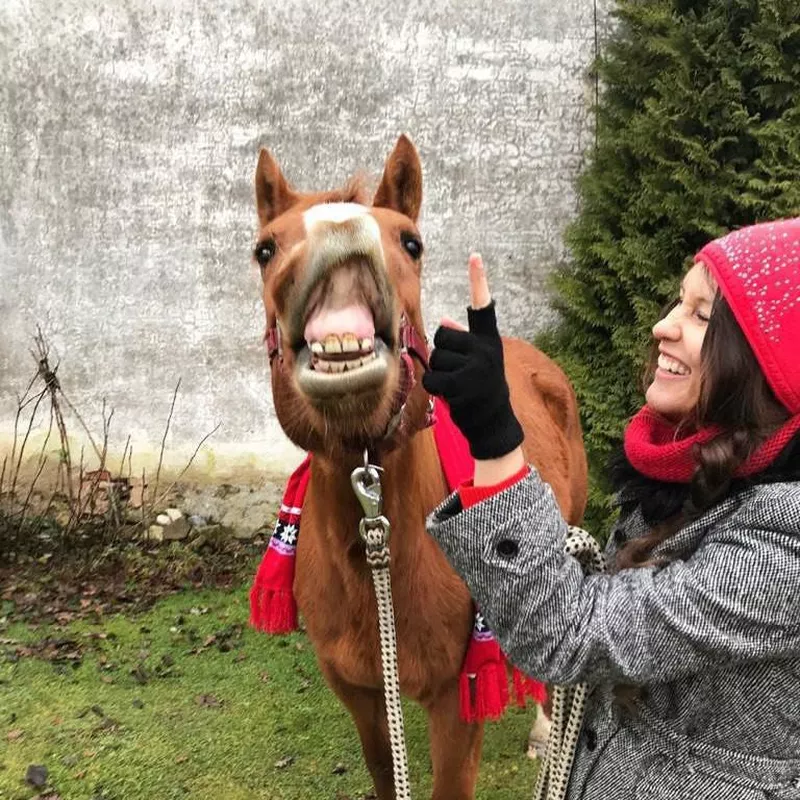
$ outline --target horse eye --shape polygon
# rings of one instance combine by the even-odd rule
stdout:
[[[260,267],[264,268],[274,256],[276,252],[276,244],[274,239],[266,239],[266,240],[259,242],[254,249],[254,256]]]
[[[414,235],[409,233],[403,233],[401,236],[401,241],[403,246],[411,257],[416,260],[421,257],[423,250],[422,242]]]

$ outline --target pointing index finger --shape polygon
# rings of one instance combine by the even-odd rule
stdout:
[[[482,258],[479,253],[472,253],[469,258],[468,265],[470,289],[470,304],[472,309],[478,310],[487,306],[491,303],[491,295]]]

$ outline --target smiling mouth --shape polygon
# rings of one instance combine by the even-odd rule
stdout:
[[[662,353],[658,355],[657,366],[662,373],[666,373],[672,377],[685,377],[691,375],[691,369],[679,360]]]
[[[359,257],[332,270],[308,292],[304,312],[297,315],[298,325],[294,348],[296,354],[295,375],[299,388],[309,397],[324,399],[378,389],[386,381],[391,365],[395,338],[391,332],[391,297],[379,267],[366,258]]]
[[[300,388],[309,396],[321,398],[359,393],[380,387],[386,379],[389,370],[391,351],[381,338],[375,338],[373,348],[367,352],[341,354],[344,358],[338,358],[313,352],[310,347],[303,347],[297,357],[295,374]]]

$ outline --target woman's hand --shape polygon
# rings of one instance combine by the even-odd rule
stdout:
[[[481,256],[472,253],[469,260],[471,305],[468,309],[468,330],[449,320],[443,320],[434,337],[434,351],[430,359],[430,371],[423,376],[423,386],[429,393],[443,398],[449,405],[452,419],[468,441],[471,453],[476,460],[475,485],[500,482],[520,469],[524,462],[520,447],[525,435],[511,407],[508,386],[505,378],[502,342],[497,325],[495,310]]]

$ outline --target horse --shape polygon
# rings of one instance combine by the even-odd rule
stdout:
[[[427,355],[420,296],[423,243],[417,223],[422,201],[422,169],[415,145],[402,134],[390,154],[371,203],[362,181],[353,179],[338,190],[302,193],[289,184],[271,152],[261,149],[254,180],[259,230],[253,256],[261,272],[274,408],[283,431],[294,444],[312,454],[310,478],[304,499],[293,591],[324,679],[353,717],[378,800],[395,799],[373,583],[358,530],[362,512],[350,483],[351,470],[362,464],[365,449],[383,468],[383,513],[391,522],[391,577],[396,619],[400,691],[423,707],[428,717],[434,800],[469,800],[474,797],[483,735],[483,724],[463,722],[459,709],[459,675],[473,623],[473,604],[467,589],[425,529],[426,516],[449,494],[431,428],[429,399],[420,382]],[[562,370],[533,345],[507,337],[503,344],[512,404],[525,432],[524,454],[552,487],[566,520],[576,524],[583,516],[587,491],[587,468],[575,395]]]

